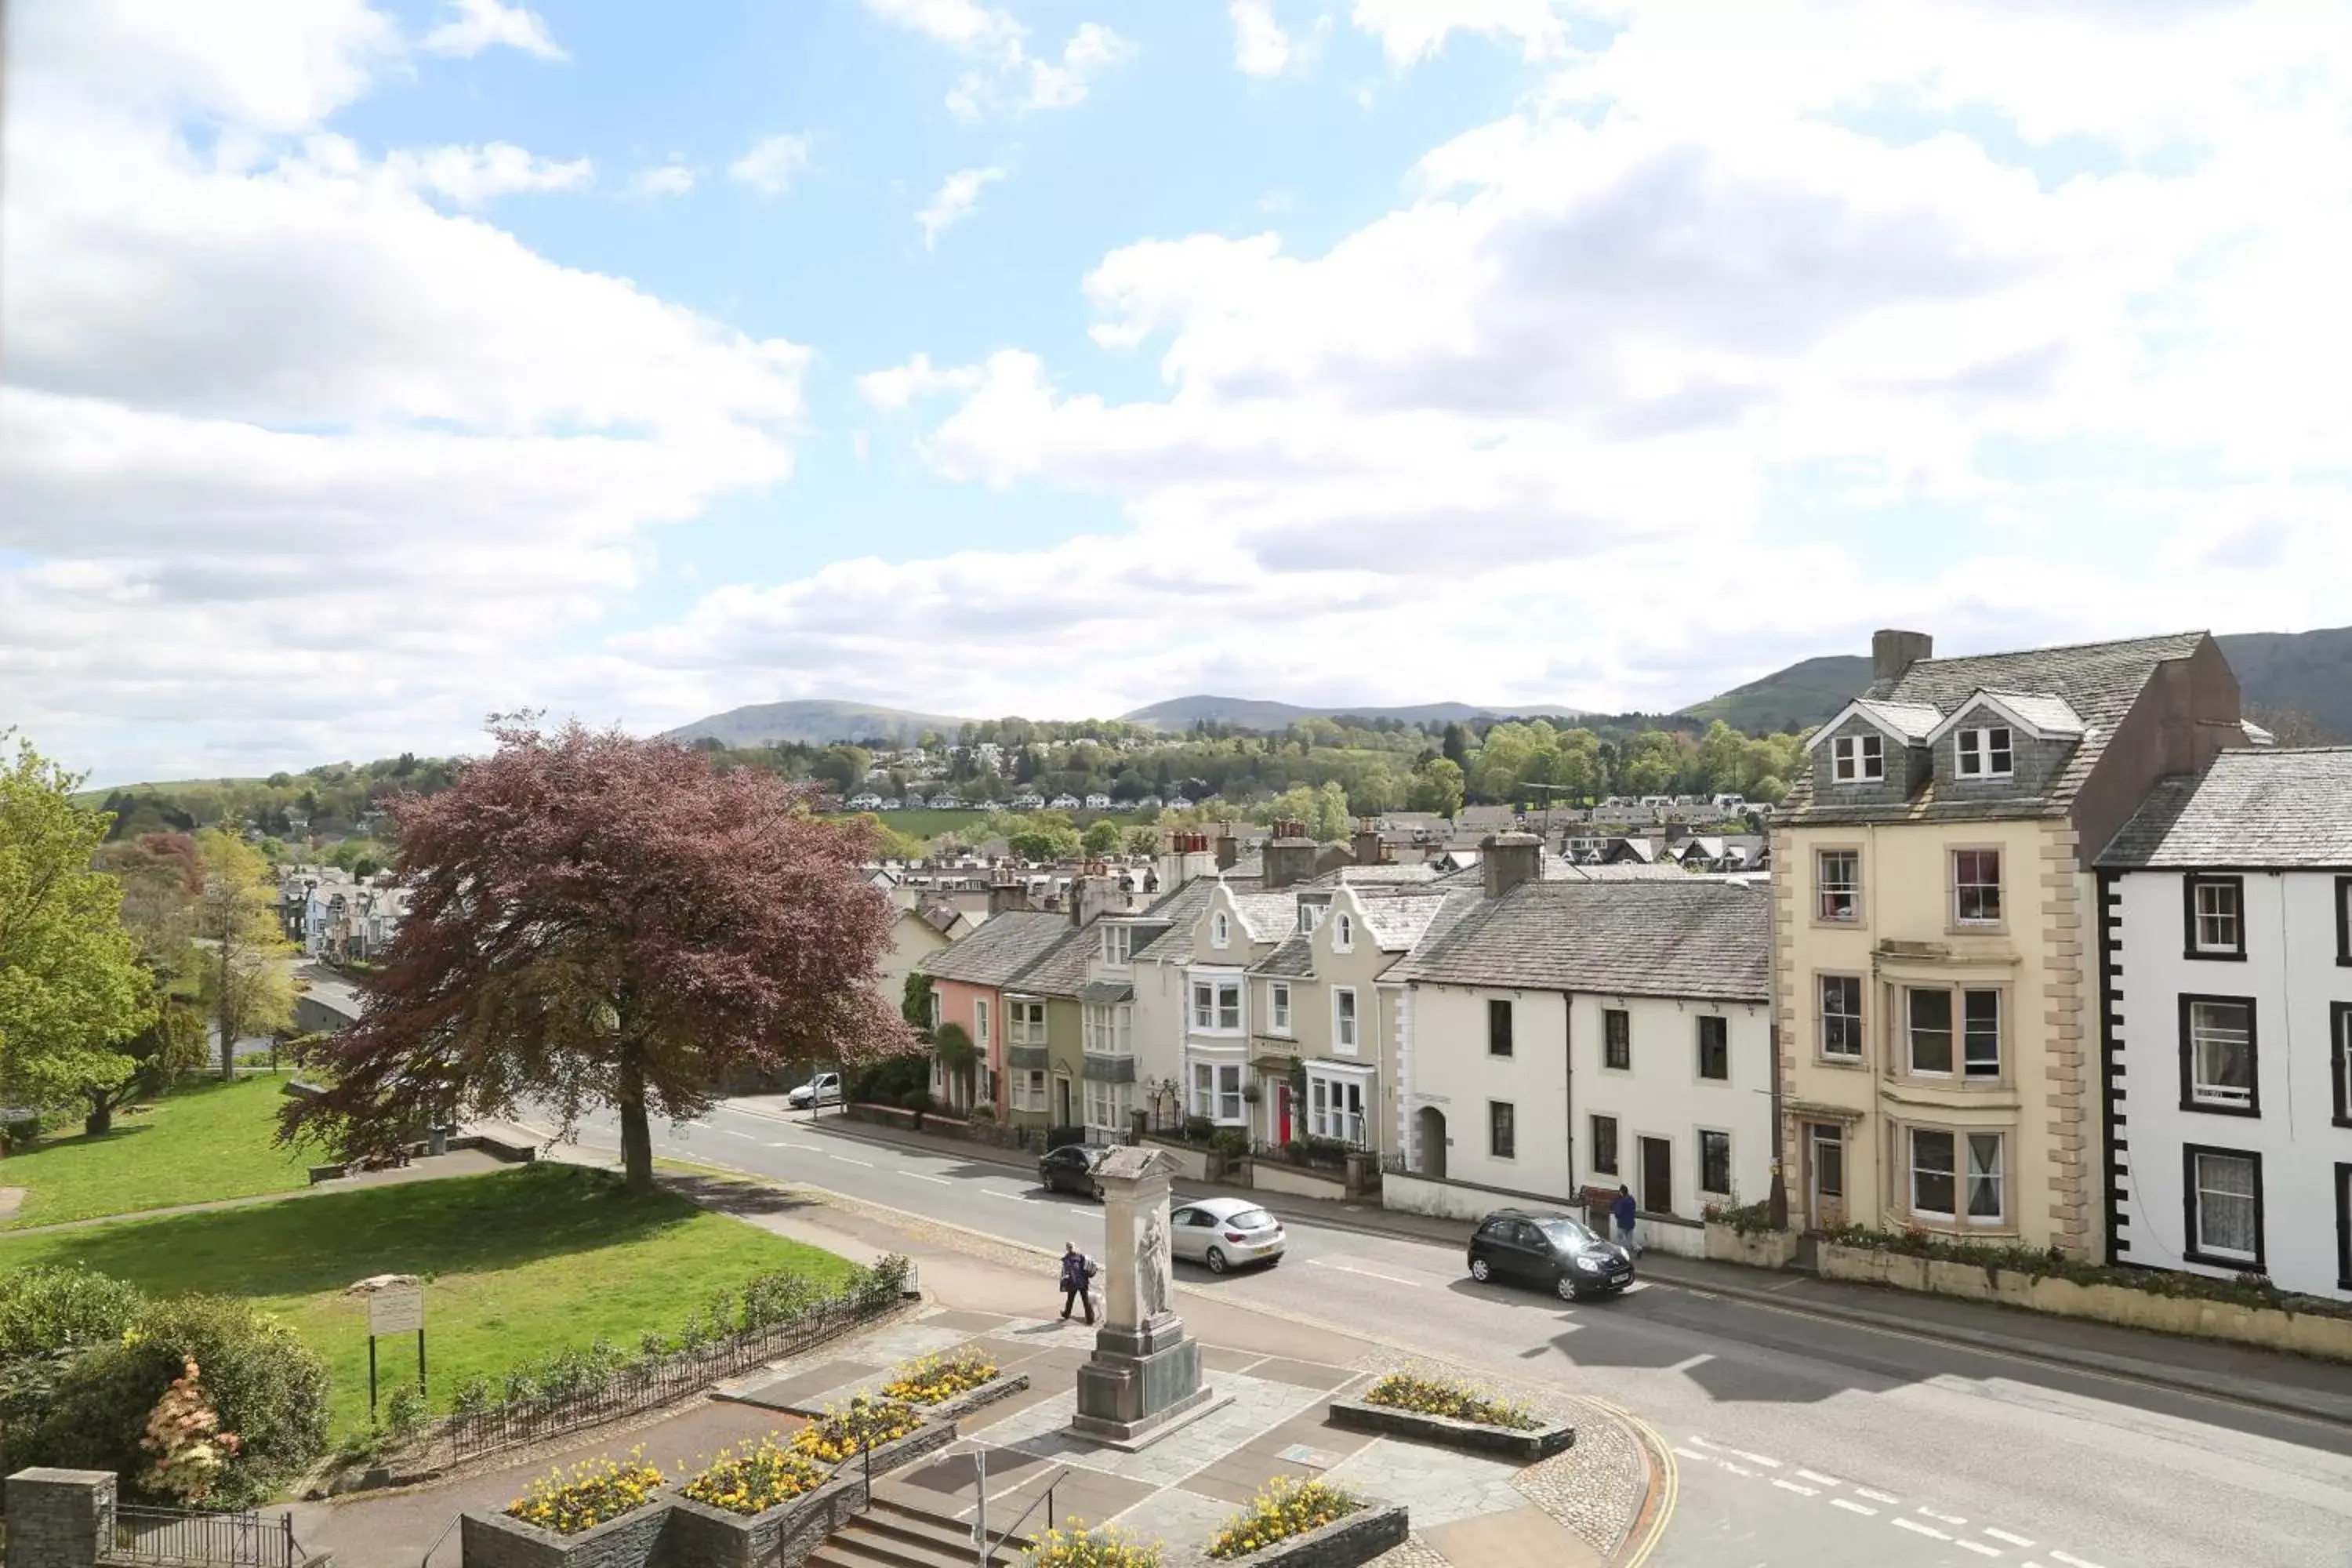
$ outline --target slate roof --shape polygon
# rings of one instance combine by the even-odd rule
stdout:
[[[1915,743],[1923,742],[1941,721],[1945,715],[1932,705],[1875,700],[1866,697],[1856,700],[1852,706],[1864,711],[1887,728]]]
[[[950,946],[927,955],[915,967],[934,978],[999,987],[1035,963],[1063,935],[1073,930],[1066,914],[1038,911],[1008,911],[990,917],[971,934]]]
[[[1542,880],[1570,882],[1682,881],[1690,879],[1692,873],[1685,872],[1679,865],[1635,861],[1608,863],[1579,864],[1557,858],[1546,858]]]
[[[1184,963],[1192,962],[1192,931],[1221,879],[1203,876],[1171,889],[1141,912],[1140,919],[1171,922],[1166,928],[1153,934],[1139,930],[1131,953],[1139,956],[1148,952],[1153,962]],[[1255,890],[1256,879],[1241,879],[1229,871],[1223,876],[1223,884],[1239,892]]]
[[[2162,781],[2095,862],[2105,869],[2352,868],[2352,747],[2305,748],[2260,747],[2223,750],[2200,774],[2174,776]]]
[[[1685,879],[1671,884],[1528,883],[1475,909],[1442,938],[1389,971],[1390,977],[1424,983],[1759,1002],[1769,999],[1769,897],[1766,891],[1727,882]]]
[[[1293,891],[1285,890],[1274,892],[1237,892],[1234,899],[1235,908],[1246,933],[1254,942],[1277,942],[1295,930],[1297,922],[1297,898]]]
[[[1052,943],[1034,961],[1005,984],[1006,990],[1053,996],[1076,997],[1087,984],[1089,965],[1099,951],[1101,939],[1095,926],[1072,926],[1066,914],[1058,916],[1064,936]]]
[[[2194,656],[2208,634],[2196,632],[1997,654],[1916,661],[1898,679],[1876,681],[1864,695],[1864,700],[1922,706],[1948,717],[1980,692],[1997,693],[2014,704],[2021,695],[2059,698],[2084,729],[2040,797],[1937,800],[1933,784],[1906,802],[1845,805],[1821,803],[1812,796],[1811,773],[1797,781],[1781,819],[1798,824],[1897,819],[1955,819],[2063,815],[2103,755],[2106,745],[2161,664]]]
[[[2045,735],[2053,737],[2082,734],[2086,727],[2080,716],[2063,698],[2051,694],[1987,690],[1981,695],[1996,700]]]
[[[1333,888],[1342,884],[1358,887],[1385,884],[1420,884],[1436,880],[1444,872],[1428,861],[1343,866],[1319,875],[1305,885],[1325,889]]]

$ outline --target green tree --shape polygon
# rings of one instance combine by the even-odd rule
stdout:
[[[1696,762],[1705,790],[1709,793],[1738,793],[1748,781],[1750,742],[1719,718],[1712,723],[1698,745]]]
[[[140,1028],[149,1016],[149,984],[138,962],[138,943],[121,921],[121,884],[92,867],[92,857],[110,826],[106,814],[78,805],[71,797],[79,781],[20,740],[15,763],[0,773],[0,1099],[43,1107],[80,1102],[94,1087],[110,1089],[131,1077],[134,1063],[116,1047]]]
[[[1621,785],[1628,792],[1636,795],[1666,792],[1680,774],[1684,759],[1680,741],[1672,731],[1644,730],[1634,737],[1619,766]]]
[[[235,1077],[235,1043],[246,1036],[285,1032],[292,1027],[294,991],[286,963],[297,951],[281,934],[275,889],[266,859],[239,838],[216,828],[199,833],[195,842],[204,865],[204,887],[196,904],[196,937],[204,948],[203,999],[217,1032],[221,1078]]]
[[[1095,821],[1087,827],[1081,838],[1081,847],[1089,856],[1105,857],[1118,853],[1125,837],[1118,824],[1106,818]]]
[[[930,1025],[934,987],[932,978],[924,973],[909,973],[902,985],[900,1016],[919,1039],[930,1038]]]
[[[1450,819],[1459,815],[1465,797],[1463,770],[1451,760],[1441,757],[1425,763],[1416,773],[1409,795],[1410,809],[1434,814]]]
[[[898,831],[889,826],[874,813],[860,813],[853,820],[866,829],[869,837],[871,854],[885,858],[910,861],[922,859],[928,849],[923,840]]]
[[[1470,731],[1465,725],[1457,721],[1445,725],[1442,743],[1444,758],[1461,769],[1466,769],[1472,750]]]
[[[1043,813],[1030,818],[1007,835],[1007,844],[1012,853],[1027,860],[1042,862],[1071,858],[1080,851],[1080,835],[1066,816],[1056,813]]]
[[[1310,835],[1320,842],[1345,840],[1353,824],[1346,793],[1336,780],[1325,784],[1315,794],[1307,822]]]
[[[1128,855],[1138,857],[1152,857],[1160,852],[1160,835],[1156,827],[1139,826],[1130,829],[1126,834],[1125,846]]]

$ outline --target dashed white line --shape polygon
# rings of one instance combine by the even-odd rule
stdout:
[[[1724,1445],[1714,1443],[1703,1437],[1694,1436],[1693,1442],[1701,1447],[1733,1454],[1764,1467],[1776,1469],[1781,1468],[1781,1462],[1775,1458]]]
[[[1718,1459],[1717,1462],[1726,1469],[1734,1474],[1746,1478],[1753,1479],[1756,1472],[1744,1468],[1727,1460]]]
[[[1839,1479],[1800,1468],[1796,1472],[1799,1477],[1824,1487],[1835,1487],[1843,1484]]]
[[[2053,1549],[2050,1553],[2053,1559],[2072,1568],[2100,1568],[2097,1564],[2092,1563],[2063,1552]]]
[[[1899,1498],[1866,1488],[1856,1487],[1857,1495],[1877,1502],[1892,1506],[1899,1506],[1901,1501]]]
[[[1958,1539],[1954,1543],[1964,1550],[1983,1556],[1996,1558],[2003,1555],[1998,1549],[1964,1539]]]
[[[2031,1548],[2035,1544],[2032,1540],[1992,1527],[1984,1527],[1982,1531],[1985,1535],[2019,1548]]]
[[[725,1135],[738,1138],[746,1141],[755,1141],[752,1134],[730,1128],[722,1128],[718,1130]]]
[[[913,1172],[901,1172],[900,1173],[913,1179],[939,1184],[951,1184],[947,1179]]]
[[[805,1151],[808,1146],[800,1143],[785,1141],[772,1141],[765,1142],[765,1146],[773,1149],[798,1150]]]
[[[1943,1531],[1900,1516],[1890,1519],[1890,1524],[1942,1542],[1950,1542],[1953,1537]]]
[[[1832,1505],[1866,1517],[1876,1517],[1878,1510],[1842,1498],[1833,1498],[1829,1500]]]
[[[1968,1522],[1966,1518],[1944,1514],[1920,1504],[1916,1511],[1927,1518],[1957,1527],[1964,1527]]]
[[[1778,1488],[1808,1497],[1819,1496],[1819,1489],[1803,1485],[1780,1478],[1772,1478],[1772,1484]]]
[[[872,1168],[872,1163],[837,1154],[831,1154],[827,1157],[839,1162],[866,1168]]]
[[[1711,1457],[1693,1449],[1675,1446],[1673,1451],[1680,1457],[1696,1460],[1706,1460]]]
[[[1028,1201],[1023,1194],[1006,1192],[996,1189],[982,1188],[981,1191],[983,1194],[1011,1201],[1023,1202]]]

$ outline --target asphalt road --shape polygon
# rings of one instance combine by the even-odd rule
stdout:
[[[2352,1568],[2352,1429],[1661,1284],[1644,1284],[1613,1300],[1568,1306],[1536,1291],[1473,1284],[1454,1247],[1294,1223],[1280,1268],[1219,1277],[1180,1264],[1180,1284],[1507,1375],[1612,1401],[1651,1423],[1675,1449],[1678,1468],[1676,1513],[1650,1564],[1664,1568],[1915,1568],[2005,1563],[2022,1568]],[[1005,1166],[865,1141],[818,1121],[723,1106],[698,1123],[655,1129],[656,1153],[784,1178],[1057,1252],[1066,1239],[1098,1254],[1104,1238],[1098,1209],[1087,1200],[1045,1194]],[[583,1146],[618,1148],[609,1117],[583,1126]],[[1039,1262],[1040,1305],[1058,1310],[1050,1261]]]

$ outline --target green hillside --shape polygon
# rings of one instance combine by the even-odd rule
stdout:
[[[1823,721],[1870,684],[1872,662],[1868,657],[1840,655],[1810,658],[1681,710],[1682,716],[1709,723],[1719,719],[1745,733],[1806,730]]]

